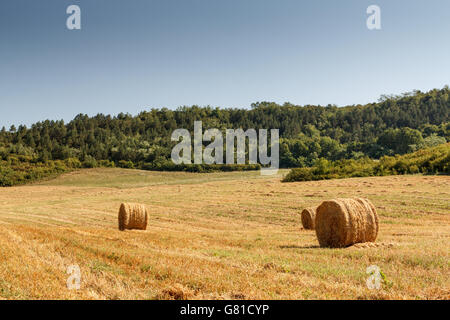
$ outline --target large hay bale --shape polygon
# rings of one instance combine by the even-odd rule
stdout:
[[[337,199],[323,202],[316,210],[315,228],[318,240],[321,247],[346,247],[356,243],[370,242],[374,242],[377,236],[379,227],[377,214],[374,205],[367,199],[358,198],[354,199]]]
[[[301,218],[302,224],[304,229],[308,229],[311,230],[315,229],[315,222],[316,208],[305,208],[301,213]]]
[[[148,218],[149,214],[147,209],[144,205],[133,203],[122,203],[119,210],[118,220],[119,224],[119,230],[123,231],[127,229],[133,229],[144,230],[147,228]]]

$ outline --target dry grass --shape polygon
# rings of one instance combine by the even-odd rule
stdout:
[[[157,173],[116,169],[108,170],[84,170],[37,185],[0,189],[0,297],[10,299],[268,299],[401,299],[406,298],[449,299],[450,205],[450,178],[443,176],[410,176],[380,177],[282,184],[279,177],[262,178],[256,173],[203,174]],[[362,197],[371,199],[378,211],[380,228],[376,246],[355,246],[343,249],[319,248],[314,231],[302,230],[299,213],[302,208],[316,205],[327,198]],[[133,230],[125,232],[117,231],[117,209],[122,202],[136,202],[146,204],[151,210],[147,231]],[[366,267],[378,264],[386,278],[381,291],[373,291],[366,288]],[[66,267],[78,263],[82,274],[81,289],[75,292],[66,288]],[[101,185],[94,182],[99,175],[103,177]]]

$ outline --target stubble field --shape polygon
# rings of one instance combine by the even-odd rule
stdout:
[[[359,178],[314,182],[280,183],[283,171],[276,177],[261,177],[258,172],[239,172],[204,174],[154,172],[119,169],[89,169],[66,174],[56,179],[32,185],[0,189],[0,298],[9,299],[406,299],[450,299],[450,176],[402,176]],[[355,246],[343,249],[319,248],[314,231],[302,230],[299,212],[306,206],[318,205],[321,201],[339,197],[365,197],[370,199],[378,209],[380,228],[377,247]],[[150,221],[146,231],[118,231],[117,215],[120,202],[139,202],[147,205],[150,210]],[[380,290],[368,290],[366,268],[371,265],[378,265],[385,277]],[[68,266],[76,264],[81,268],[81,290],[69,290],[66,285]]]

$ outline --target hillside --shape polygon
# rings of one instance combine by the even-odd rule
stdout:
[[[325,159],[320,159],[313,167],[292,169],[289,173],[283,180],[285,182],[318,180],[329,179],[353,177],[361,177],[412,174],[422,173],[425,174],[437,174],[441,173],[450,174],[450,143],[438,145],[434,147],[422,149],[415,152],[403,155],[398,155],[394,157],[389,156],[385,156],[378,160],[374,160],[366,158],[355,160],[351,159],[347,160],[329,161]]]
[[[182,107],[174,111],[162,108],[143,112],[136,116],[121,114],[115,117],[100,114],[96,116],[79,115],[67,124],[62,121],[45,121],[34,124],[29,128],[22,126],[0,130],[0,186],[9,186],[42,179],[79,168],[108,167],[132,168],[150,170],[180,170],[201,172],[223,170],[256,170],[259,166],[231,166],[185,165],[175,166],[170,159],[171,151],[176,142],[170,140],[174,129],[184,128],[193,133],[193,121],[203,121],[203,129],[216,128],[221,130],[242,128],[267,129],[276,128],[280,130],[280,164],[282,168],[303,167],[313,166],[324,159],[330,161],[368,158],[377,159],[386,156],[401,155],[425,148],[443,144],[450,140],[450,91],[448,87],[424,93],[417,91],[399,96],[384,97],[377,103],[339,108],[335,106],[298,106],[287,103],[283,105],[268,102],[254,103],[251,109],[223,109],[207,107]]]

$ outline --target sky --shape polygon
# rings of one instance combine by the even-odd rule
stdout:
[[[245,108],[258,101],[288,102],[299,105],[321,105],[334,104],[340,106],[376,102],[382,94],[399,94],[416,90],[425,91],[450,84],[450,0],[327,0],[304,1],[300,0],[23,0],[0,0],[0,126],[29,124],[47,119],[69,121],[80,112],[92,115],[99,113],[116,115],[121,112],[134,114],[153,108],[175,108],[186,105]],[[74,4],[81,8],[81,30],[70,30],[66,27],[67,7]],[[381,8],[381,30],[369,30],[366,25],[368,6],[374,4]]]

